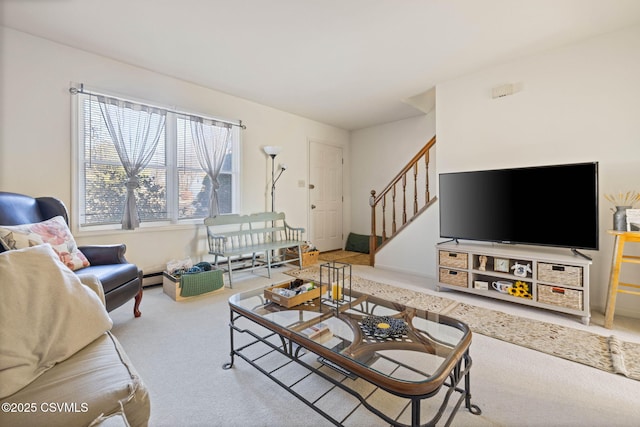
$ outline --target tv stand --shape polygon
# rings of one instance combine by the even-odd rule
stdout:
[[[590,321],[589,284],[589,268],[592,262],[589,257],[573,249],[571,255],[556,248],[539,249],[510,245],[470,243],[443,242],[436,245],[439,281],[435,290],[450,289],[506,301],[579,316],[584,324],[588,325]],[[498,282],[506,282],[501,291]]]

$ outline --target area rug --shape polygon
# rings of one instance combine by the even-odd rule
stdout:
[[[445,315],[461,320],[469,326],[473,332],[596,368],[612,373],[624,375],[630,378],[640,381],[640,344],[622,341],[615,336],[604,336],[590,332],[509,314],[500,311],[479,307],[445,298],[377,282],[351,275],[352,289],[362,293],[376,296],[405,305]],[[319,266],[314,266],[301,270],[290,270],[287,274],[308,280],[319,281]]]
[[[351,251],[341,250],[334,250],[336,251],[323,252],[319,254],[319,262],[329,262],[334,261],[352,264],[355,265],[369,265],[369,254]]]

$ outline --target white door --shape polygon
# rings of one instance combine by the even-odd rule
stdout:
[[[310,211],[310,226],[309,239],[321,252],[342,248],[343,241],[342,220],[343,211],[342,170],[343,163],[342,156],[342,148],[317,142],[310,141],[310,166],[309,189]]]

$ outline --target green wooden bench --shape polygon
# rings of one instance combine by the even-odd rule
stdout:
[[[239,269],[251,271],[260,268],[266,267],[270,279],[272,267],[286,263],[297,262],[300,269],[302,268],[302,249],[304,228],[298,228],[290,227],[285,220],[285,213],[280,213],[265,212],[248,215],[229,214],[206,218],[204,222],[207,227],[209,254],[216,256],[213,264],[217,266],[220,258],[226,259],[226,267],[219,267],[228,273],[230,289],[232,286],[232,272]],[[277,251],[283,251],[289,248],[297,248],[297,256],[274,256]]]

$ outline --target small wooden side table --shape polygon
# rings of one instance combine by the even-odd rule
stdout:
[[[624,255],[624,251],[625,243],[640,243],[640,232],[608,230],[608,233],[615,236],[615,240],[608,293],[605,317],[604,327],[608,329],[612,329],[617,293],[623,293],[635,295],[640,295],[640,285],[636,284],[620,283],[619,280],[622,263],[631,263],[640,264],[640,256]],[[638,289],[636,290],[625,289],[625,288]]]

